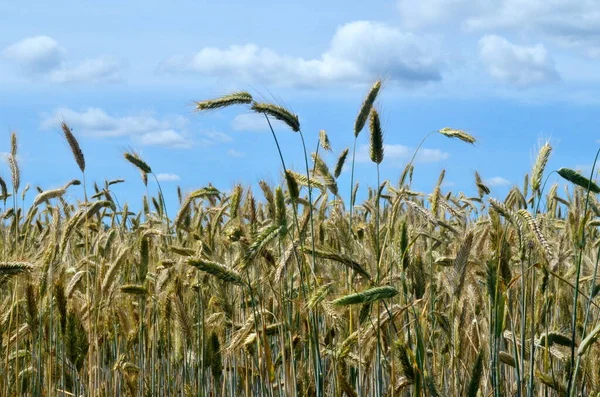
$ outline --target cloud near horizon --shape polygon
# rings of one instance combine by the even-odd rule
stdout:
[[[132,141],[141,145],[154,146],[164,146],[174,148],[187,149],[193,147],[193,142],[183,130],[186,122],[184,119],[166,120],[160,120],[150,115],[144,114],[129,116],[113,116],[99,108],[90,108],[80,111],[73,110],[69,108],[58,108],[50,115],[44,118],[41,124],[42,129],[58,128],[59,122],[64,120],[77,133],[96,138],[130,137]]]

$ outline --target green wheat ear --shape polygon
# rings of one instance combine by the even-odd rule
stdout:
[[[248,104],[252,102],[252,97],[249,93],[244,91],[240,91],[214,99],[196,102],[196,110],[200,111],[218,109],[223,108],[234,105],[244,104]]]
[[[32,264],[24,262],[2,262],[0,265],[0,275],[15,275],[26,272],[30,272],[35,268]]]
[[[265,103],[254,103],[251,109],[257,113],[261,113],[272,116],[272,117],[283,122],[295,132],[300,132],[300,124],[299,119],[297,115],[292,113],[288,110],[282,107],[273,104]]]
[[[334,170],[334,177],[337,179],[341,174],[349,152],[349,148],[345,148],[340,154],[336,163]]]
[[[139,157],[139,155],[135,153],[125,152],[123,157],[137,168],[144,174],[151,174],[152,172],[151,167]]]
[[[381,128],[380,120],[379,115],[375,108],[372,108],[370,115],[370,157],[373,162],[379,164],[383,161],[384,153],[383,136],[383,132]]]
[[[363,291],[358,293],[347,295],[337,299],[332,302],[335,305],[339,306],[343,306],[357,304],[362,304],[393,297],[397,295],[398,291],[394,288],[390,286],[383,286],[381,287],[377,287]]]
[[[563,167],[556,172],[562,177],[568,181],[574,184],[582,187],[596,194],[600,193],[600,188],[597,184],[585,177],[580,174],[576,171],[572,169]]]
[[[66,139],[73,154],[75,160],[81,172],[84,172],[86,164],[85,163],[85,159],[83,153],[81,149],[78,141],[67,124],[63,121],[61,124],[61,127]]]
[[[148,290],[144,287],[141,285],[130,284],[128,285],[124,285],[120,287],[120,291],[123,293],[131,295],[136,295],[143,296],[148,294]]]
[[[380,90],[381,86],[381,80],[377,80],[372,87],[366,97],[360,109],[355,121],[354,132],[355,137],[359,137],[358,136],[364,127],[371,110]]]
[[[285,177],[287,184],[288,188],[288,192],[290,196],[291,200],[295,202],[299,197],[299,188],[298,183],[296,179],[290,170],[285,171]]]
[[[243,280],[240,274],[235,271],[227,266],[222,264],[211,261],[198,258],[191,258],[186,262],[190,265],[200,270],[210,274],[223,281],[237,285],[243,285]]]

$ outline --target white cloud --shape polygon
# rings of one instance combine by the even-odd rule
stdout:
[[[143,145],[160,145],[178,148],[191,148],[192,143],[183,132],[177,131],[172,127],[180,121],[160,120],[146,114],[119,117],[110,115],[100,108],[89,108],[80,112],[67,108],[59,108],[43,120],[41,125],[43,129],[57,128],[60,121],[65,121],[77,132],[97,138],[108,137],[119,137],[128,136],[136,142]]]
[[[63,59],[64,54],[64,50],[60,48],[57,42],[53,39],[47,36],[36,36],[21,40],[9,46],[2,51],[2,56],[7,59],[15,63],[29,73],[44,73],[59,67]]]
[[[118,80],[118,73],[122,69],[122,65],[114,59],[104,58],[85,59],[78,61],[68,60],[66,51],[53,39],[47,36],[36,36],[21,40],[5,48],[0,54],[3,58],[12,63],[26,76],[36,79],[42,79],[54,83],[93,83],[110,82]]]
[[[555,68],[554,63],[544,46],[540,44],[532,47],[520,46],[514,44],[502,37],[495,35],[487,35],[479,40],[480,57],[487,69],[489,74],[497,80],[517,86],[522,87],[546,83],[558,80],[559,76]]]
[[[51,71],[48,78],[53,82],[59,83],[108,82],[113,82],[118,80],[118,73],[122,67],[120,63],[113,59],[107,58],[98,58],[96,59],[89,59],[72,65],[65,63],[59,68]]]
[[[229,156],[238,158],[245,157],[246,153],[232,149],[229,149],[227,153]]]
[[[176,148],[191,148],[192,145],[191,142],[180,133],[170,129],[171,130],[155,131],[145,133],[138,137],[134,137],[136,141],[143,145],[153,146],[166,146]]]
[[[384,144],[384,162],[398,163],[404,161],[408,162],[413,156],[415,149],[399,144]],[[450,157],[449,153],[443,151],[439,149],[435,149],[421,148],[415,158],[415,163],[433,163],[442,161]],[[356,162],[370,162],[369,151],[369,145],[363,145],[358,148],[356,155]]]
[[[441,79],[439,60],[434,56],[433,43],[430,39],[402,31],[394,27],[381,23],[366,21],[356,21],[341,26],[332,38],[328,49],[318,58],[308,59],[282,54],[267,48],[262,48],[254,44],[232,45],[227,48],[205,47],[191,57],[174,57],[162,62],[161,69],[171,72],[192,72],[210,76],[232,78],[243,81],[292,86],[318,86],[335,83],[365,83],[382,76],[388,76],[391,80],[407,84],[424,83]]]
[[[510,185],[510,181],[504,178],[497,176],[495,177],[489,178],[484,181],[487,185],[492,187],[497,186],[505,186]]]
[[[217,131],[212,130],[210,131],[206,131],[202,133],[204,137],[212,142],[226,143],[231,142],[233,141],[232,137],[224,133]]]
[[[452,25],[458,25],[466,31],[482,31],[499,30],[512,31],[521,35],[538,34],[559,45],[580,50],[589,56],[600,57],[600,10],[597,0],[499,0],[475,2],[468,0],[398,0],[398,6],[403,24],[410,27]]]
[[[178,181],[181,179],[178,175],[171,173],[160,173],[156,175],[156,176],[159,182],[171,182]]]

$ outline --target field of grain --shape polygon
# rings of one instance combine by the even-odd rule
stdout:
[[[20,177],[17,135],[11,135],[11,152],[6,157],[12,180],[0,181],[2,204],[0,288],[0,395],[5,396],[453,396],[600,396],[600,348],[596,340],[600,333],[597,275],[600,250],[598,185],[567,167],[558,170],[562,184],[546,185],[551,145],[544,144],[521,187],[513,187],[505,198],[493,198],[477,172],[473,178],[479,195],[471,198],[443,189],[444,171],[431,194],[412,190],[413,160],[395,181],[354,181],[354,158],[358,135],[368,133],[374,176],[385,159],[384,136],[376,108],[381,82],[377,82],[358,105],[354,132],[348,132],[348,149],[331,147],[325,131],[310,137],[317,147],[308,149],[298,116],[277,105],[256,102],[246,91],[196,103],[199,114],[230,106],[244,107],[285,125],[287,130],[271,130],[276,145],[279,134],[296,134],[306,160],[303,169],[288,169],[280,151],[281,186],[260,182],[260,192],[237,184],[228,195],[210,185],[179,196],[179,212],[168,215],[162,193],[143,197],[143,210],[133,213],[111,193],[112,185],[134,181],[86,182],[85,154],[65,121],[61,127],[81,173],[62,188],[37,192],[32,206],[23,207],[25,193]],[[144,184],[158,184],[150,165],[134,152],[126,152],[122,166],[138,168]],[[473,145],[475,137],[459,129],[443,128],[432,133]],[[329,165],[320,157],[325,150],[339,154],[337,163]],[[81,189],[82,202],[67,202],[64,193]],[[350,177],[351,192],[338,190],[338,178]],[[369,198],[355,202],[359,182]]]

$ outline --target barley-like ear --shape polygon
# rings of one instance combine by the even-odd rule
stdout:
[[[414,356],[411,351],[405,343],[399,341],[395,343],[398,351],[402,371],[404,375],[411,383],[415,381],[415,374],[414,369],[416,366],[414,362]]]
[[[477,186],[479,196],[482,197],[485,195],[489,195],[490,193],[490,189],[484,184],[482,179],[477,171],[475,171],[475,176],[476,188]]]
[[[252,102],[252,97],[249,93],[244,91],[240,91],[214,99],[196,102],[196,110],[200,111],[207,110],[217,109],[240,104],[248,104]]]
[[[72,131],[64,121],[60,124],[66,139],[70,147],[76,162],[82,173],[85,169],[85,161],[83,153],[77,140]]]
[[[231,219],[234,219],[238,217],[239,209],[243,191],[243,187],[239,184],[234,187],[234,189],[232,194],[230,197],[229,202],[230,214],[229,214]]]
[[[562,167],[557,172],[560,176],[574,184],[582,187],[585,189],[587,189],[596,194],[600,193],[600,188],[597,184],[585,177],[580,174],[576,171],[572,169]]]
[[[285,198],[283,190],[280,186],[277,186],[275,193],[276,218],[278,225],[283,226],[287,225],[287,213],[285,203]]]
[[[152,171],[149,165],[140,158],[138,154],[135,153],[125,152],[123,157],[137,168],[143,173],[147,174],[151,174],[153,172]]]
[[[366,97],[363,103],[355,121],[354,132],[355,137],[358,137],[364,126],[370,113],[381,87],[381,80],[377,80],[372,87]]]
[[[148,294],[148,290],[144,287],[142,285],[128,284],[129,285],[124,285],[120,287],[120,291],[125,294],[143,296]]]
[[[547,141],[542,147],[539,152],[536,160],[533,166],[531,173],[531,181],[532,195],[539,191],[543,174],[552,150],[552,148]]]
[[[340,176],[342,171],[349,152],[349,148],[347,148],[343,150],[339,156],[334,169],[334,176],[336,179]]]
[[[358,293],[347,295],[337,299],[332,302],[334,305],[343,306],[355,304],[362,304],[393,297],[398,294],[398,291],[394,288],[390,286],[382,286],[369,289]]]
[[[186,262],[190,265],[200,270],[210,274],[218,278],[223,281],[237,285],[243,285],[243,280],[240,274],[235,271],[227,266],[222,264],[211,261],[206,260],[199,258],[191,258]]]
[[[551,262],[552,258],[554,257],[552,251],[551,246],[543,235],[536,221],[533,217],[528,211],[524,209],[519,209],[518,213],[527,223],[531,231],[535,236],[538,241],[544,250],[546,257],[547,261]]]
[[[28,283],[26,287],[25,296],[26,294],[26,321],[29,326],[32,333],[37,333],[38,315],[38,305],[36,293],[33,283]]]
[[[464,284],[466,273],[468,261],[473,241],[473,233],[469,232],[463,241],[457,253],[454,263],[453,271],[454,273],[454,295],[459,297],[462,291]]]
[[[375,108],[372,108],[370,115],[370,157],[373,162],[379,164],[383,161],[384,154],[383,137],[383,132],[381,128],[380,120],[379,115]]]
[[[67,298],[65,292],[64,286],[61,282],[56,283],[54,291],[60,318],[60,322],[61,330],[64,334],[65,330],[67,315]]]
[[[325,150],[330,152],[332,151],[330,142],[327,134],[325,130],[320,130],[319,135],[319,140],[321,147]]]
[[[437,131],[440,133],[450,138],[457,138],[467,143],[473,144],[476,140],[474,137],[462,130],[453,129],[448,127],[446,127],[439,130]]]
[[[33,202],[32,206],[34,207],[42,203],[54,198],[57,198],[65,194],[66,191],[65,188],[60,188],[58,189],[48,190],[41,193],[36,196]]]
[[[331,174],[327,165],[326,164],[317,153],[313,153],[312,156],[313,162],[314,160],[315,172],[316,174],[322,177],[323,183],[336,197],[338,194],[338,189],[337,184],[335,178]],[[311,184],[312,186],[312,179]]]
[[[541,346],[546,346],[546,343],[548,343],[548,346],[552,346],[554,344],[559,344],[557,345],[572,347],[573,343],[570,337],[562,334],[558,332],[554,332],[550,331],[550,332],[542,334],[537,342],[535,343]]]
[[[0,262],[0,276],[9,275],[16,275],[21,273],[33,271],[34,267],[32,264],[24,262]]]
[[[251,109],[257,113],[261,113],[272,116],[276,119],[281,121],[288,125],[294,132],[300,132],[300,124],[298,116],[292,113],[288,110],[282,107],[273,104],[265,103],[253,103],[252,107]]]
[[[477,356],[473,367],[471,373],[471,378],[467,390],[466,397],[476,397],[478,393],[483,372],[483,353],[484,352],[480,351]]]
[[[8,192],[6,183],[3,178],[0,177],[0,189],[1,199],[6,200],[8,197]]]
[[[11,176],[13,187],[15,191],[18,191],[20,186],[20,168],[15,156],[9,154],[6,158],[8,164],[11,171]]]
[[[313,250],[307,247],[303,247],[303,251],[307,253],[312,254],[319,258],[331,260],[340,263],[356,272],[368,280],[371,280],[371,276],[365,268],[361,264],[354,260],[350,257],[338,252],[332,248],[328,247],[324,247],[317,249]]]
[[[17,155],[18,148],[18,144],[17,135],[15,131],[11,132],[11,150],[10,155],[14,157]]]
[[[296,179],[290,170],[286,170],[285,174],[285,178],[287,183],[288,190],[288,194],[290,195],[291,200],[295,202],[299,197],[299,190],[298,183]]]

